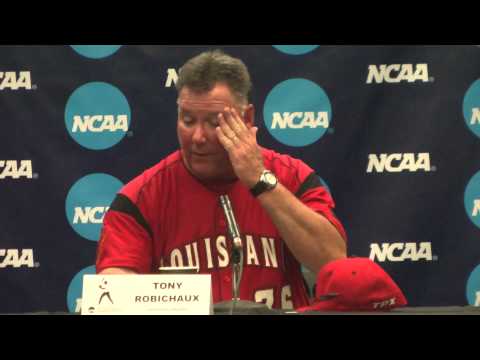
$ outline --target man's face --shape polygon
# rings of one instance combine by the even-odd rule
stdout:
[[[221,181],[233,179],[235,176],[226,151],[218,140],[215,129],[219,124],[218,115],[227,107],[235,107],[240,114],[243,112],[236,102],[230,90],[227,85],[219,83],[211,91],[203,93],[196,93],[185,87],[180,91],[178,99],[178,112],[177,133],[184,164],[195,177],[203,181]]]

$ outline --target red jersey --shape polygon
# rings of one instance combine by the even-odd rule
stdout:
[[[180,151],[176,151],[130,182],[121,189],[104,218],[101,237],[98,245],[96,267],[97,273],[109,267],[126,267],[143,274],[155,273],[160,266],[197,266],[201,273],[209,273],[212,277],[212,291],[214,303],[232,299],[232,284],[230,259],[231,243],[224,214],[219,199],[220,195],[228,194],[242,236],[243,246],[243,271],[240,292],[240,299],[265,303],[270,307],[280,309],[290,309],[309,305],[308,296],[299,262],[295,259],[281,238],[280,234],[259,202],[239,180],[221,188],[212,189],[201,183],[189,173],[184,165]],[[327,218],[346,239],[343,227],[332,211],[334,204],[329,194],[321,184],[314,171],[300,160],[262,148],[265,168],[272,171],[283,185],[309,207]]]

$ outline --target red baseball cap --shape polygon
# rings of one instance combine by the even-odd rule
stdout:
[[[377,264],[368,258],[357,258],[346,258],[333,261],[322,267],[318,274],[316,285],[315,298],[311,306],[303,307],[296,310],[297,312],[316,311],[386,311],[393,308],[405,306],[407,301],[401,290],[389,275]]]

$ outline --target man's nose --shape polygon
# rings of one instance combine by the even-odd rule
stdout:
[[[200,123],[195,127],[192,140],[196,143],[204,143],[206,140],[206,135],[205,130],[203,124]]]

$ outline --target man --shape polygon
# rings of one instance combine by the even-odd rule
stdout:
[[[242,235],[244,256],[244,264],[240,294],[240,299],[266,303],[269,307],[287,309],[309,305],[308,296],[302,276],[300,262],[316,274],[325,263],[346,257],[345,230],[332,212],[333,200],[321,185],[314,171],[301,161],[261,147],[257,144],[256,135],[258,128],[254,126],[254,106],[247,101],[251,86],[249,73],[244,63],[219,51],[204,52],[190,60],[180,69],[177,83],[178,97],[177,133],[180,149],[140,175],[121,189],[105,217],[97,254],[96,271],[103,274],[139,273],[155,273],[159,266],[198,266],[201,273],[210,273],[212,277],[212,290],[214,303],[232,299],[230,256],[231,242],[227,235],[227,228],[219,197],[225,193],[229,196]]]

